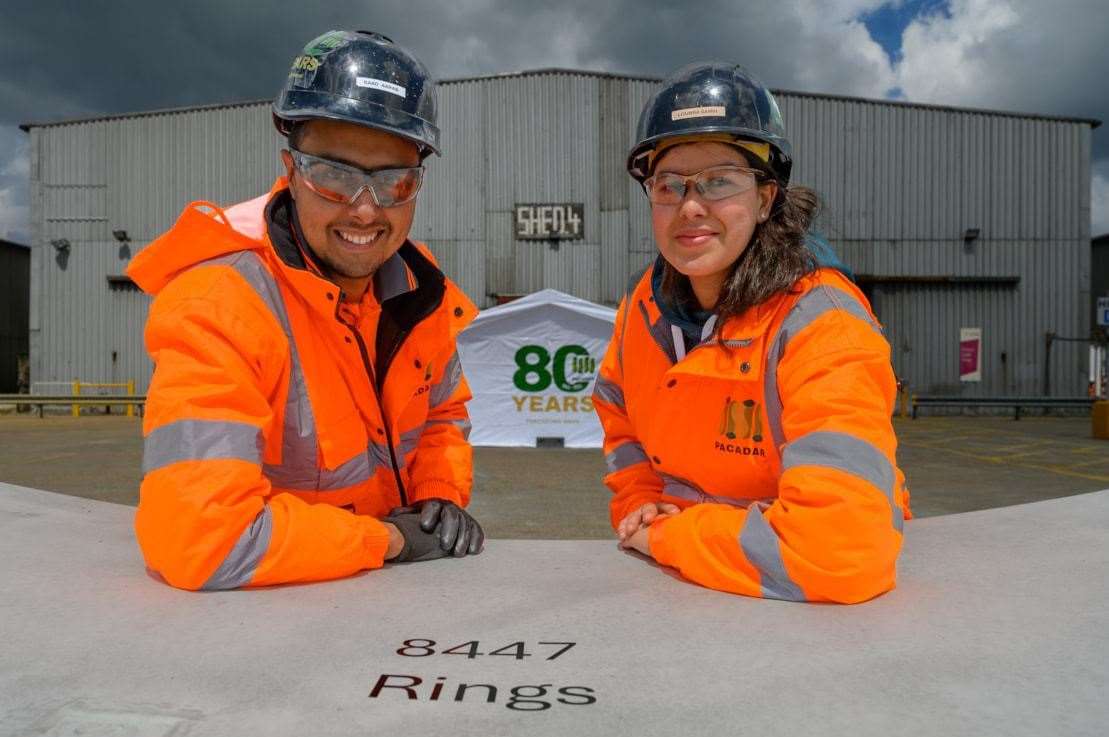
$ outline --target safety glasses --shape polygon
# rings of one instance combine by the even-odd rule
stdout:
[[[321,197],[330,201],[347,204],[351,204],[367,189],[377,206],[387,208],[403,205],[415,198],[422,184],[424,170],[423,166],[370,171],[308,154],[291,148],[290,153],[297,170],[301,175],[306,186]]]
[[[646,179],[643,185],[649,200],[652,204],[669,205],[677,205],[683,202],[691,182],[699,194],[704,199],[712,201],[720,200],[740,194],[753,188],[764,174],[755,169],[730,165],[724,165],[708,168],[690,175],[683,175],[672,173],[658,173]]]

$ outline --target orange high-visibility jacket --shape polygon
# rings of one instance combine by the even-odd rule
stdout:
[[[803,601],[860,602],[893,588],[904,519],[910,517],[908,493],[895,459],[896,441],[891,422],[896,390],[887,344],[864,296],[836,270],[822,269],[725,325],[720,341],[710,338],[681,356],[685,344],[654,303],[650,268],[620,304],[614,334],[595,386],[594,403],[605,431],[606,483],[614,493],[610,508],[613,526],[645,502],[669,502],[683,508],[678,515],[654,523],[647,534],[652,557],[703,586],[747,595]]]
[[[144,476],[136,518],[137,538],[148,565],[172,585],[187,589],[223,589],[335,578],[382,566],[389,535],[378,519],[395,506],[435,496],[467,505],[472,481],[472,455],[465,402],[471,397],[455,349],[455,336],[476,314],[475,306],[442,273],[425,247],[410,241],[380,267],[363,303],[350,310],[336,285],[282,255],[271,240],[271,207],[288,194],[285,179],[279,179],[270,194],[223,211],[197,202],[187,207],[174,227],[137,256],[127,273],[148,293],[155,295],[145,332],[146,346],[155,364],[144,420]]]

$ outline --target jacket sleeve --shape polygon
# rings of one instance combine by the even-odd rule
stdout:
[[[608,471],[603,481],[614,494],[610,502],[610,521],[614,528],[630,512],[644,504],[661,501],[663,485],[661,478],[652,470],[648,457],[629,418],[624,396],[623,337],[628,312],[630,296],[623,300],[617,312],[614,332],[596,379],[592,399],[604,432],[603,448]]]
[[[166,287],[153,303],[144,338],[155,364],[144,423],[144,473],[136,519],[136,535],[148,566],[174,586],[186,589],[223,589],[335,578],[381,566],[388,543],[388,531],[379,521],[325,504],[311,505],[288,493],[274,494],[261,468],[270,429],[281,426],[271,407],[282,407],[289,377],[289,353],[286,336],[254,293],[237,276],[222,267],[210,266],[191,270]]]
[[[896,390],[886,341],[860,301],[850,311],[837,305],[790,335],[775,373],[781,410],[777,442],[783,452],[778,498],[771,504],[757,503],[744,510],[717,504],[697,504],[650,527],[649,548],[658,562],[677,568],[685,577],[708,587],[748,595],[791,600],[853,603],[870,599],[894,587],[896,561],[902,542],[902,525],[908,509],[908,496],[895,460],[896,440],[891,422]],[[831,293],[818,286],[812,303]],[[777,425],[771,409],[769,426]]]
[[[472,484],[472,448],[469,443],[470,424],[466,403],[472,396],[463,373],[459,356],[452,343],[448,359],[433,367],[427,419],[422,431],[410,466],[408,496],[410,502],[431,498],[443,498],[465,507],[469,503]]]

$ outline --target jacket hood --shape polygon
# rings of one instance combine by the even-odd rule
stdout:
[[[235,251],[267,249],[265,220],[263,214],[265,206],[274,195],[288,186],[285,177],[279,177],[267,194],[224,210],[208,202],[196,201],[187,206],[171,229],[153,241],[134,258],[125,273],[147,294],[156,295],[177,275],[201,262]]]

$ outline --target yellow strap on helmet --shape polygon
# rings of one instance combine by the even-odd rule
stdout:
[[[769,164],[770,156],[770,144],[763,142],[759,142],[742,139],[728,133],[698,133],[685,136],[676,136],[663,139],[647,154],[647,160],[646,171],[651,171],[657,156],[667,149],[677,145],[700,142],[719,142],[735,146],[749,152],[765,164]]]

